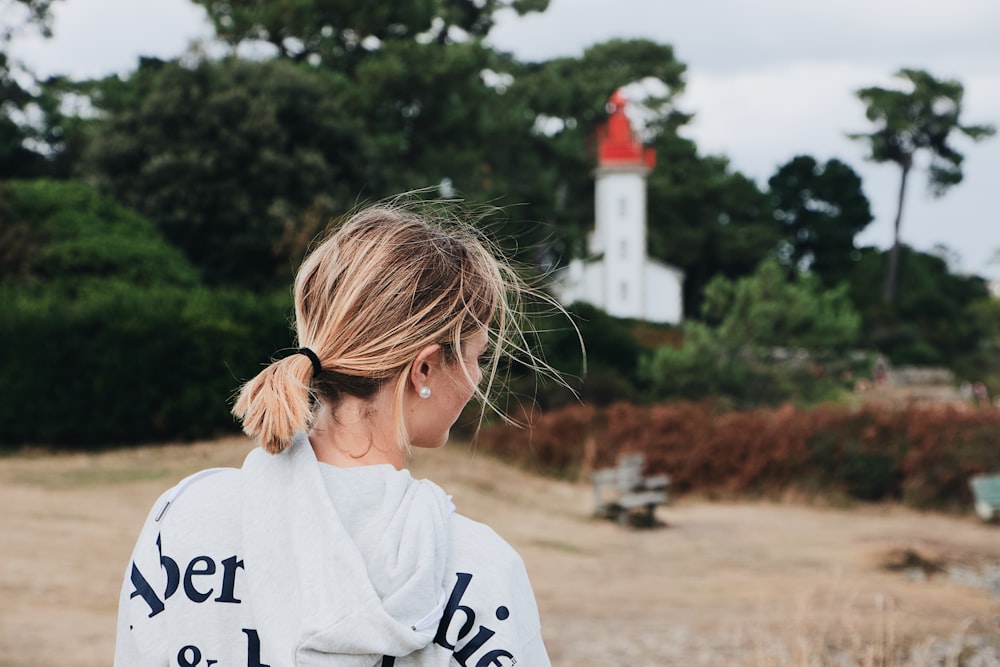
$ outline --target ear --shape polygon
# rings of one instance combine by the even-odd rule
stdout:
[[[431,376],[435,370],[439,367],[443,360],[443,354],[440,344],[432,344],[420,349],[411,366],[409,374],[409,382],[413,391],[417,391],[422,387],[429,385]]]

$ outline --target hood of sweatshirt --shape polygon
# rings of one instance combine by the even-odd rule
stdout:
[[[289,448],[275,457],[257,448],[246,458],[241,479],[243,539],[247,578],[259,627],[267,628],[267,641],[284,661],[304,666],[373,667],[382,655],[402,656],[424,648],[433,640],[447,597],[446,567],[449,541],[448,528],[453,506],[442,490],[431,482],[414,480],[408,473],[383,465],[341,470],[318,462],[305,434],[298,434]]]

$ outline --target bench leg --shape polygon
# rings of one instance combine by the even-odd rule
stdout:
[[[647,508],[646,517],[646,523],[648,527],[655,527],[655,504],[650,503],[645,507]]]
[[[623,508],[618,511],[616,515],[616,519],[619,524],[623,526],[627,525],[629,516],[629,511]]]

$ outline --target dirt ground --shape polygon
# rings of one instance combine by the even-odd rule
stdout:
[[[891,506],[820,507],[799,502],[713,502],[685,497],[657,511],[665,527],[640,531],[593,518],[590,486],[537,478],[454,444],[442,451],[422,453],[411,465],[415,475],[434,479],[453,495],[460,512],[490,524],[524,556],[537,595],[548,649],[555,667],[687,665],[975,665],[1000,666],[1000,527],[981,524],[974,518],[926,514]],[[251,445],[239,437],[216,442],[149,447],[90,455],[27,453],[0,458],[0,667],[109,666],[112,657],[118,592],[136,534],[154,498],[180,478],[203,467],[240,464]]]

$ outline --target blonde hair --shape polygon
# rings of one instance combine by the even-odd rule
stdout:
[[[516,355],[519,362],[558,379],[559,375],[529,348],[522,324],[524,295],[535,295],[554,305],[541,291],[530,289],[490,243],[446,209],[421,209],[394,203],[364,209],[352,216],[308,255],[297,273],[294,290],[295,322],[298,345],[313,350],[323,370],[315,376],[311,359],[298,353],[273,362],[242,388],[232,412],[242,421],[243,431],[273,455],[287,448],[296,432],[308,429],[318,400],[335,405],[344,394],[370,399],[388,381],[395,380],[394,418],[399,446],[407,450],[409,444],[401,410],[410,365],[423,346],[440,343],[446,360],[457,360],[464,341],[487,326],[492,352],[482,385],[475,390],[485,409],[496,407],[490,398],[503,355]]]

